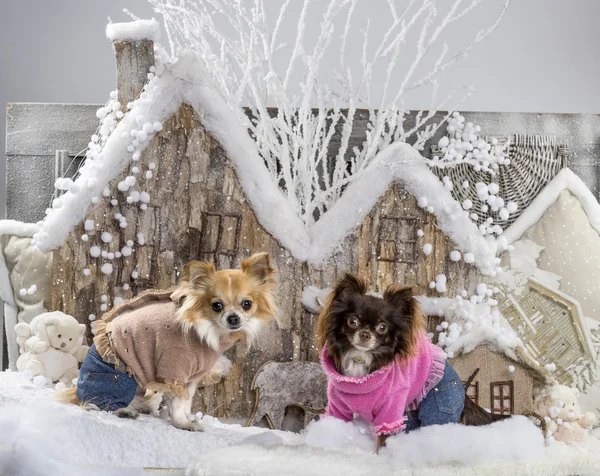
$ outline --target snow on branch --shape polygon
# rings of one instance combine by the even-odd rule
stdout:
[[[266,8],[264,0],[149,0],[157,12],[162,14],[173,59],[190,49],[198,56],[199,66],[251,134],[272,178],[279,186],[297,215],[307,227],[319,219],[338,199],[346,187],[364,174],[377,156],[395,142],[408,142],[419,151],[443,123],[433,123],[437,110],[454,110],[471,92],[470,88],[454,87],[444,99],[438,98],[440,73],[469,54],[472,49],[495,29],[510,3],[505,0],[497,18],[492,25],[476,33],[468,46],[454,51],[443,41],[448,28],[469,15],[484,0],[456,0],[443,8],[434,0],[410,0],[400,9],[393,0],[387,0],[389,25],[376,31],[370,26],[368,17],[357,12],[364,3],[359,0],[330,0],[325,7],[306,1],[298,2],[284,1],[272,17]],[[428,87],[431,99],[428,111],[419,111],[410,122],[403,102],[409,92]],[[358,108],[368,109],[368,119],[364,141],[360,147],[351,148],[350,142]],[[349,64],[348,58],[359,54],[359,66]],[[284,33],[293,36],[293,44],[284,44]],[[372,91],[372,85],[383,83],[382,91]],[[330,64],[333,56],[339,64]]]

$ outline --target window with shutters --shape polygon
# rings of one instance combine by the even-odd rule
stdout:
[[[242,221],[241,215],[237,214],[204,212],[202,219],[202,232],[198,255],[198,259],[206,261],[212,261],[219,270],[222,266],[220,265],[232,266],[235,259],[238,255]]]
[[[512,414],[514,410],[514,390],[513,381],[506,381],[502,382],[491,382],[491,411],[495,414],[505,415]]]
[[[397,262],[401,263],[416,264],[418,255],[417,244],[417,217],[394,217],[383,215],[380,218],[380,224],[378,233],[377,256],[378,261]]]

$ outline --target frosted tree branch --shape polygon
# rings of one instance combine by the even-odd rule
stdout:
[[[368,17],[357,15],[357,9],[365,3],[360,0],[333,0],[317,6],[309,0],[298,2],[286,0],[269,12],[263,0],[149,0],[156,12],[162,14],[173,61],[185,50],[193,50],[208,82],[219,90],[227,104],[247,128],[274,181],[279,185],[297,215],[309,226],[334,204],[346,187],[365,173],[377,155],[395,142],[404,141],[421,150],[446,120],[433,122],[439,109],[454,110],[472,92],[470,87],[453,87],[445,98],[440,98],[438,75],[465,56],[497,27],[511,0],[506,0],[492,25],[477,32],[468,46],[458,51],[443,41],[449,26],[467,17],[486,0],[455,0],[447,5],[433,0],[382,1],[381,5],[389,11],[389,25],[375,32]],[[429,110],[419,112],[411,120],[404,104],[407,93],[427,87],[431,96]],[[349,147],[360,107],[367,109],[367,125],[363,143],[358,147]],[[358,64],[350,64],[347,58],[360,57]],[[361,36],[361,45],[358,52],[354,43]],[[372,90],[375,84],[384,84],[380,91]],[[284,37],[294,42],[287,45]]]

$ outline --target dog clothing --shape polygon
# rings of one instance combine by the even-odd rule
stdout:
[[[373,423],[373,429],[376,434],[392,434],[403,430],[405,426],[405,412],[418,407],[428,394],[443,378],[446,365],[445,358],[441,350],[423,335],[418,338],[415,355],[400,361],[395,361],[370,374],[359,378],[347,377],[338,373],[332,360],[327,354],[327,348],[322,349],[321,358],[322,364],[328,379],[328,403],[325,416],[330,416],[350,422],[356,414]]]
[[[89,353],[82,365],[82,373],[87,367],[96,368],[92,361],[97,356],[112,368],[112,372],[107,371],[115,380],[124,379],[123,373],[132,377],[142,389],[160,392],[169,392],[176,396],[188,399],[189,395],[187,387],[188,383],[198,381],[211,370],[223,352],[229,349],[240,338],[234,332],[221,337],[219,350],[214,350],[199,338],[194,328],[185,328],[183,322],[179,321],[176,315],[178,304],[171,299],[172,291],[150,291],[142,294],[136,298],[123,304],[106,314],[104,319],[93,323],[95,350]],[[83,375],[78,382],[78,397],[94,393],[83,387],[94,381],[94,375]],[[88,359],[90,365],[86,366]]]

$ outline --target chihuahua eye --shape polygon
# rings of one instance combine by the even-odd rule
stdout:
[[[243,300],[241,304],[242,309],[245,311],[247,311],[251,309],[252,305],[252,301],[248,300]]]
[[[221,312],[223,310],[223,306],[222,302],[218,301],[212,303],[212,307],[213,311],[217,312]]]
[[[386,333],[388,329],[388,326],[384,323],[379,323],[376,328],[376,331],[377,333],[382,335]]]
[[[357,328],[359,325],[359,321],[356,317],[352,317],[348,319],[347,323],[350,328]]]
[[[60,334],[58,334],[58,338],[61,338],[63,336]]]

